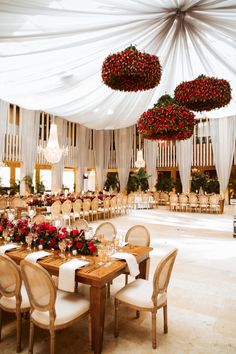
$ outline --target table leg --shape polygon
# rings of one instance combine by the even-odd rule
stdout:
[[[106,287],[104,284],[104,286],[100,288],[92,286],[91,285],[90,292],[90,301],[91,315],[92,337],[92,347],[95,354],[99,354],[102,352],[103,340],[104,325],[105,315],[106,291]]]
[[[140,275],[139,273],[138,278],[147,279],[148,279],[149,271],[150,262],[150,258],[149,257],[143,261],[140,263],[139,264]]]

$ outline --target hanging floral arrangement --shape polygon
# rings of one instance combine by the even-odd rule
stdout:
[[[231,98],[231,88],[229,82],[223,79],[219,79],[212,77],[207,77],[202,75],[191,81],[187,81],[182,83],[176,87],[175,92],[175,99],[179,104],[184,105],[190,109],[194,111],[208,111],[226,106],[230,102]]]
[[[144,138],[151,140],[184,140],[190,138],[193,134],[194,126],[195,124],[194,115],[189,109],[179,105],[168,95],[163,95],[159,100],[157,104],[152,108],[142,114],[137,123],[138,131],[142,134]]]
[[[159,84],[161,77],[161,66],[158,57],[154,55],[152,55],[138,51],[135,46],[130,46],[124,50],[115,54],[112,54],[107,57],[103,63],[102,68],[102,78],[104,83],[111,88],[115,90],[126,91],[139,91],[151,89],[155,87]]]

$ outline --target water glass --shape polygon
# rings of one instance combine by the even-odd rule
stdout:
[[[67,245],[66,241],[62,240],[64,241],[59,242],[58,246],[59,244],[60,253],[61,251],[60,256],[61,258],[65,258],[65,252]]]
[[[32,240],[32,236],[33,235],[29,234],[25,237],[25,240],[27,244],[28,245],[27,250],[31,250],[32,241],[33,239]]]

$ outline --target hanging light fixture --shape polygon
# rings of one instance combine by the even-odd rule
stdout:
[[[145,166],[145,160],[143,158],[143,152],[141,148],[141,136],[139,133],[139,149],[137,153],[137,160],[135,162],[135,167],[138,168],[144,168]]]
[[[45,158],[49,163],[54,164],[58,163],[61,160],[62,156],[67,154],[68,152],[68,147],[64,148],[65,147],[60,148],[58,140],[57,126],[54,121],[54,116],[50,128],[49,138],[47,144],[47,145],[44,149],[43,146],[39,147],[39,151],[43,152]]]

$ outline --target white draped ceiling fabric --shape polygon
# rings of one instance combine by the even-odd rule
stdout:
[[[77,161],[78,170],[76,178],[76,188],[77,188],[76,192],[81,192],[83,189],[83,183],[84,179],[83,178],[84,174],[87,170],[87,167],[89,155],[89,129],[84,126],[78,124],[77,126],[77,130],[76,139],[77,139],[76,146],[78,146],[78,150],[76,155]]]
[[[217,175],[220,185],[220,190],[221,194],[225,193],[227,188],[230,176],[232,165],[234,151],[235,147],[236,131],[236,116],[231,117],[227,117],[220,119],[214,119],[210,120],[210,132],[212,143],[214,162],[216,167]]]
[[[233,100],[231,106],[217,112],[218,116],[229,116],[229,110],[235,115],[235,94],[236,90],[235,73],[236,53],[235,49],[236,27],[236,0],[138,0],[88,0],[84,1],[68,0],[1,0],[0,5],[0,98],[28,109],[45,111],[95,129],[117,129],[133,125],[143,111],[152,106],[164,92],[172,94],[176,85],[184,80],[191,80],[202,73],[229,80],[233,90]],[[157,88],[145,92],[131,93],[113,91],[102,83],[101,68],[103,61],[107,55],[124,49],[132,43],[137,45],[138,49],[157,55],[160,59],[163,70],[161,82]]]
[[[5,136],[7,129],[8,110],[9,106],[7,102],[0,100],[0,166],[4,157],[5,140]]]
[[[95,168],[97,180],[97,189],[102,192],[104,185],[105,181],[109,162],[110,158],[110,151],[111,133],[110,131],[100,130],[94,130],[93,133],[93,146],[94,156]]]
[[[51,190],[54,192],[59,192],[62,190],[63,182],[64,161],[64,154],[63,154],[59,162],[55,164],[52,165],[52,173]],[[55,122],[57,126],[58,141],[60,147],[64,146],[65,148],[67,141],[67,122],[63,119],[59,117],[55,117]]]
[[[33,174],[36,162],[37,154],[37,149],[39,136],[39,132],[40,112],[36,111],[23,109],[21,107],[20,112],[20,132],[22,151],[22,160],[20,174],[21,181],[20,188],[20,194],[25,196],[26,192],[31,192],[27,188],[24,178],[30,176],[33,180]]]
[[[185,193],[189,193],[190,191],[190,179],[191,175],[192,155],[192,145],[193,141],[192,136],[190,139],[179,141],[176,142],[176,159],[178,164],[181,182],[182,184],[182,192]]]
[[[146,165],[146,171],[149,176],[150,176],[148,180],[150,191],[155,190],[155,186],[157,178],[157,172],[156,168],[157,160],[157,143],[156,141],[152,141],[145,139],[144,140],[144,157]]]

